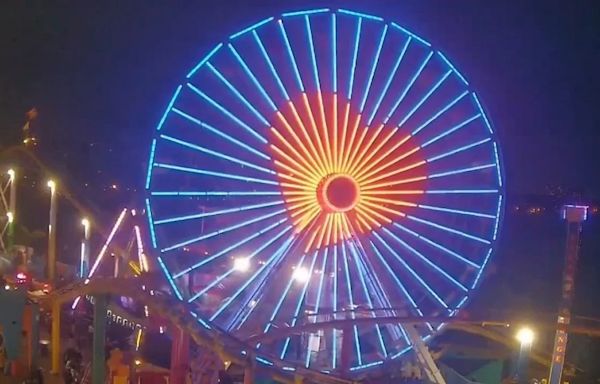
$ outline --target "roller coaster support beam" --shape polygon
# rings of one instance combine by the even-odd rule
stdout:
[[[446,384],[446,382],[438,368],[427,346],[423,341],[420,335],[417,331],[414,325],[409,325],[404,328],[412,345],[419,363],[425,372],[429,382],[436,384]]]
[[[106,380],[105,348],[106,344],[106,324],[107,320],[108,298],[106,295],[98,295],[94,297],[93,341],[92,372],[92,384],[105,384]]]
[[[172,341],[171,358],[170,377],[169,384],[185,384],[185,380],[188,369],[190,365],[190,337],[186,330],[175,325],[173,329]]]
[[[59,300],[52,301],[51,314],[51,373],[58,376],[61,372],[61,347],[60,343],[61,325],[61,303]]]
[[[567,240],[566,247],[565,268],[563,274],[562,294],[557,322],[557,326],[549,378],[549,384],[560,384],[565,358],[568,334],[568,330],[571,319],[571,305],[573,300],[576,269],[579,255],[580,243],[580,236],[582,229],[582,223],[587,219],[588,207],[584,206],[568,205],[564,207],[563,216],[567,221]]]

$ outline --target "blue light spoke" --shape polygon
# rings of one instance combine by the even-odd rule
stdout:
[[[214,127],[206,123],[195,118],[176,108],[173,108],[173,111],[184,118],[215,134],[220,137],[221,137],[230,142],[235,144],[240,147],[266,160],[270,160],[271,158],[263,153],[248,145],[238,140]]]
[[[382,21],[384,20],[380,17],[375,16],[363,13],[361,13],[344,9],[338,9],[339,13],[355,16],[359,17],[361,19],[363,18],[378,21]]]
[[[247,74],[258,89],[262,96],[263,96],[274,112],[278,110],[275,104],[255,75],[248,66],[247,64],[239,54],[232,44],[228,44],[229,48],[244,71]]]
[[[266,119],[233,85],[226,79],[224,75],[219,72],[210,62],[206,62],[208,67],[231,91],[261,122],[267,126],[270,126],[270,123]]]
[[[223,274],[219,276],[212,282],[204,288],[188,299],[189,304],[194,301],[204,294],[217,285],[227,277],[236,271],[235,266]],[[272,244],[280,238],[287,232],[291,229],[291,226],[288,226],[281,231],[276,235],[263,244],[246,257],[251,260],[261,252]]]
[[[165,248],[161,250],[162,253],[170,251],[185,246],[225,233],[238,229],[250,224],[256,223],[269,218],[273,217],[277,215],[284,214],[287,210],[283,209],[274,212],[251,219],[235,225],[231,226],[200,236],[181,242],[169,247]]]
[[[387,123],[405,97],[412,87],[430,60],[433,55],[433,51],[430,51],[413,76],[409,82],[405,87],[397,100],[390,110],[383,122],[385,124]]]
[[[288,94],[283,84],[281,79],[276,70],[269,55],[260,38],[256,32],[253,32],[253,36],[260,50],[263,57],[267,63],[271,73],[275,79],[279,88],[283,95],[288,102],[290,99]]]
[[[420,284],[444,309],[449,310],[448,306],[440,296],[419,276],[404,260],[379,234],[374,231],[373,234],[395,258],[413,277],[416,281],[417,280]]]
[[[442,85],[452,72],[453,71],[447,71],[442,77],[421,99],[409,112],[402,120],[398,125],[399,127],[403,126],[406,121],[421,107],[438,88]]]
[[[295,235],[292,235],[285,243],[281,245],[279,249],[267,260],[267,262],[258,269],[234,294],[235,295],[229,297],[214,314],[210,317],[210,321],[214,321],[240,294],[257,278],[259,274],[267,268],[273,261],[281,259],[285,254],[282,250],[286,249],[289,244],[293,241]]]
[[[283,204],[285,202],[282,200],[278,200],[265,203],[244,206],[214,211],[182,216],[173,217],[159,220],[155,220],[155,225],[158,225],[198,219],[208,217],[240,212],[263,208],[271,207]]]
[[[477,119],[482,115],[480,114],[476,114],[478,115],[473,116],[462,122],[445,131],[433,138],[427,141],[421,145],[421,147],[425,147],[431,144],[452,133],[462,128],[473,121]]]
[[[166,277],[171,287],[179,300],[183,301],[183,297],[165,265],[160,255],[157,259],[159,265]]]
[[[498,189],[466,189],[462,190],[428,190],[424,191],[425,193],[430,194],[494,194],[498,193]]]
[[[496,219],[494,227],[493,238],[494,242],[497,239],[499,223],[500,222],[501,214],[500,216],[502,205],[503,199],[503,195],[499,194],[501,195],[498,195],[498,201],[496,213]]]
[[[310,266],[309,273],[309,278],[305,281],[300,294],[298,298],[291,323],[291,327],[294,327],[296,325],[300,311],[304,303],[309,284],[311,280],[313,273],[315,264],[318,257],[318,250],[316,250],[313,255],[313,258]],[[284,359],[291,337],[290,339],[289,335],[284,344],[284,347],[280,355],[280,358]],[[307,357],[310,357],[310,355],[307,351]]]
[[[471,287],[471,289],[475,289],[477,286],[479,282],[483,272],[491,256],[493,248],[489,248],[481,268],[477,274],[475,279]]]
[[[155,250],[157,247],[157,241],[155,233],[155,224],[154,224],[152,212],[149,199],[147,198],[146,197],[145,202],[146,210],[151,238],[152,246]]]
[[[383,88],[367,121],[367,125],[370,126],[384,98],[387,93],[389,88],[402,61],[409,46],[410,42],[412,38],[409,36],[404,45],[395,63],[391,72],[388,77],[386,82]]]
[[[384,227],[383,231],[386,233],[408,250],[415,255],[427,265],[432,268],[450,281],[463,291],[468,292],[468,289],[461,283],[437,265],[431,261],[421,253],[417,250],[401,239],[388,229]]]
[[[417,133],[426,127],[444,113],[451,108],[461,100],[470,92],[466,91],[465,91],[462,93],[453,100],[429,119],[413,131],[412,135],[418,134]]]
[[[223,153],[211,150],[171,136],[165,135],[160,135],[161,138],[166,140],[180,145],[203,153],[211,155],[215,157],[233,162],[239,165],[248,167],[263,172],[273,175],[276,175],[276,172],[270,169],[256,165],[256,164],[242,160],[238,158],[232,156],[226,155]]]
[[[338,246],[336,245],[334,246],[333,263],[333,277],[332,302],[333,311],[334,315],[334,319],[338,319],[336,314],[337,310],[337,306],[338,290],[337,286],[338,280],[337,276],[338,268]],[[333,328],[332,333],[332,368],[336,370],[337,362],[337,329]]]
[[[316,9],[304,11],[290,12],[284,13],[283,12],[282,17],[286,17],[301,16],[314,14],[328,12],[330,8],[322,8],[320,9]]]
[[[393,223],[394,226],[414,236],[430,245],[434,246],[434,247],[439,249],[460,260],[465,263],[479,270],[480,266],[467,258],[451,250],[432,240],[401,225],[397,223]]]
[[[331,13],[332,25],[332,88],[334,93],[337,93],[337,36],[336,17],[335,13]]]
[[[436,178],[450,176],[465,173],[477,171],[487,169],[493,167],[495,167],[495,164],[486,164],[478,166],[477,166],[458,169],[454,170],[430,175],[428,178]]]
[[[310,51],[311,55],[311,60],[316,87],[316,89],[320,91],[321,89],[319,77],[318,68],[315,52],[315,49],[313,40],[311,24],[308,16],[305,16],[305,22],[309,44]]]
[[[175,165],[159,163],[155,163],[156,167],[178,171],[189,173],[198,174],[217,177],[221,178],[239,180],[241,181],[252,182],[260,184],[275,185],[279,185],[277,181],[255,178],[226,173],[210,171],[196,168],[186,167]]]
[[[352,286],[350,275],[348,262],[348,258],[346,252],[346,244],[344,241],[342,244],[342,251],[346,281],[351,309],[351,318],[355,320],[355,306],[353,297]],[[360,342],[358,333],[358,329],[355,324],[353,327],[356,351],[359,364],[362,364],[362,355]],[[344,337],[348,337],[344,333]]]
[[[473,92],[472,95],[475,102],[476,103],[481,115],[483,118],[486,126],[491,135],[492,133],[493,135],[493,130],[489,121],[477,96],[475,92]]]
[[[329,249],[328,247],[324,249],[324,254],[323,261],[321,267],[321,275],[316,296],[316,302],[314,312],[316,314],[318,314],[320,309],[321,298],[324,281],[325,273],[327,264]],[[310,365],[310,349],[307,348],[307,354],[305,362],[305,366],[307,369]],[[314,322],[317,322],[317,318],[316,316]],[[296,319],[298,316],[293,317]],[[287,339],[286,342],[287,344]]]
[[[196,72],[198,70],[220,49],[223,45],[223,43],[220,43],[212,49],[192,70],[186,75],[186,78],[191,78]]]
[[[259,27],[273,20],[274,18],[275,17],[270,17],[266,19],[265,19],[254,24],[230,36],[231,41],[232,40],[238,37],[251,31],[254,32]]]
[[[431,46],[431,44],[423,39],[407,30],[401,26],[393,22],[392,21],[391,25],[396,28],[425,45],[429,47]]]
[[[466,238],[470,239],[486,244],[490,244],[490,241],[480,237],[458,230],[439,224],[423,219],[417,217],[412,215],[407,215],[407,218],[427,225],[444,231],[450,233],[456,234]]]
[[[278,23],[281,34],[284,40],[285,45],[287,50],[290,61],[292,64],[292,66],[298,86],[301,92],[304,92],[305,90],[299,71],[294,54],[283,23],[280,19]]]
[[[465,86],[468,86],[469,84],[462,74],[458,71],[452,63],[447,59],[443,53],[438,51],[438,55],[452,70],[457,76],[463,82]]]
[[[202,196],[246,196],[281,196],[283,192],[275,191],[155,191],[150,193],[153,196],[183,197]]]
[[[350,75],[349,78],[348,94],[347,99],[350,100],[352,99],[352,95],[354,79],[357,60],[359,47],[360,38],[362,25],[362,18],[359,18],[357,24],[356,34],[354,42],[354,47],[353,56]]]
[[[494,141],[493,145],[495,161],[497,175],[498,183],[498,184],[501,188],[503,183],[502,180],[502,176],[500,170],[499,156],[498,151],[497,145]]]
[[[431,162],[459,153],[478,146],[488,142],[492,139],[488,138],[487,138],[482,140],[481,140],[455,149],[433,157],[427,159],[427,162]]]
[[[360,282],[364,292],[367,303],[369,308],[373,310],[375,308],[374,306],[368,290],[363,271],[361,268],[361,263],[357,254],[357,252],[353,244],[351,242],[349,245],[351,253],[355,261],[358,272]],[[385,345],[380,327],[377,323],[375,327],[383,354],[387,357],[388,353]],[[372,317],[376,317],[375,313],[371,312]]]
[[[174,275],[173,274],[173,278],[178,278],[187,274],[192,271],[201,267],[207,264],[212,261],[217,259],[236,249],[240,246],[245,244],[254,239],[268,232],[277,227],[283,223],[287,221],[287,219],[282,219],[247,237],[207,258],[202,260],[199,262]],[[290,228],[289,225],[286,229]]]
[[[161,130],[166,120],[169,113],[172,109],[174,104],[182,89],[182,85],[179,85],[176,90],[170,101],[157,126],[157,131]]]
[[[440,207],[421,204],[418,204],[418,207],[424,209],[437,211],[450,213],[454,213],[462,215],[471,216],[494,219],[497,216],[490,214],[482,213],[478,212],[455,209]]]
[[[381,52],[384,43],[388,28],[388,25],[385,25],[381,34],[380,38],[374,58],[372,64],[367,83],[365,92],[363,94],[359,109],[361,114],[363,112],[366,101],[370,91],[374,75],[378,65]]]
[[[145,189],[148,190],[150,186],[151,178],[152,174],[152,170],[154,162],[156,146],[156,139],[153,139],[152,141],[149,159],[147,166],[147,172],[145,185]]]
[[[187,82],[188,89],[189,88],[218,110],[228,117],[264,144],[268,143],[268,140],[261,135],[225,108],[192,84]]]

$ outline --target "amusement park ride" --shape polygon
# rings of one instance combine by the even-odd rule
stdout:
[[[172,325],[171,384],[182,384],[189,361],[189,338],[229,364],[244,368],[244,384],[252,384],[256,372],[266,372],[279,382],[351,383],[377,369],[414,355],[430,383],[447,383],[427,345],[432,337],[460,322],[457,316],[478,288],[497,243],[504,206],[504,181],[498,141],[482,104],[466,78],[433,45],[397,24],[375,16],[344,10],[315,9],[272,16],[236,33],[214,47],[182,80],[159,121],[150,149],[144,210],[123,209],[93,262],[90,258],[91,215],[84,222],[79,273],[82,281],[37,299],[52,307],[52,366],[55,373],[60,371],[60,312],[64,302],[75,308],[85,295],[95,297],[93,383],[104,383],[104,333],[107,312],[122,315],[106,298],[107,294],[130,297],[146,306],[146,317],[127,321],[136,327],[138,344],[144,328],[153,326],[152,315],[168,320]],[[560,318],[550,382],[559,383],[564,358],[573,276],[584,207],[566,207],[569,226],[564,302]],[[9,248],[16,201],[15,170],[1,184],[0,248]],[[111,273],[101,272],[118,233],[130,233],[121,250],[123,257],[114,257]],[[164,295],[143,276],[154,266],[163,272],[172,296]],[[147,235],[151,247],[143,245]]]

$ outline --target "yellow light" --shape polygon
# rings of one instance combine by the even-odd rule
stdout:
[[[87,229],[89,227],[90,223],[88,219],[87,218],[83,218],[81,221],[82,226],[83,226]]]
[[[13,223],[14,219],[14,216],[12,212],[7,212],[7,217],[8,223]]]
[[[141,360],[137,359],[136,358],[134,362],[136,366],[138,366],[142,364]]]
[[[310,277],[309,271],[304,267],[299,267],[294,270],[293,277],[296,281],[301,282],[307,282]]]
[[[52,191],[54,191],[56,187],[56,184],[54,180],[48,180],[47,185]]]
[[[240,257],[234,259],[234,269],[241,272],[246,272],[250,267],[250,259],[246,257]]]
[[[517,332],[516,336],[517,340],[522,344],[520,345],[531,345],[534,339],[535,335],[532,329],[531,329],[527,327],[523,327]]]
[[[12,182],[13,178],[14,180],[15,175],[15,171],[13,169],[9,169],[7,172],[7,173],[9,176]]]

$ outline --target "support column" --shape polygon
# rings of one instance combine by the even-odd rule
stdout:
[[[255,372],[256,363],[254,359],[250,358],[249,360],[248,358],[247,364],[244,369],[244,379],[243,384],[254,384]]]
[[[190,348],[190,338],[186,331],[175,325],[172,337],[171,361],[170,376],[169,384],[185,384],[186,375],[190,366],[190,356],[189,352]]]
[[[61,319],[61,303],[56,299],[52,304],[51,314],[52,319],[51,328],[51,373],[58,376],[61,372],[61,348],[60,341],[61,325],[60,327]]]
[[[106,295],[99,295],[94,297],[93,340],[92,373],[92,384],[105,384],[106,378],[105,350],[106,342],[106,331],[107,315],[108,299]]]

